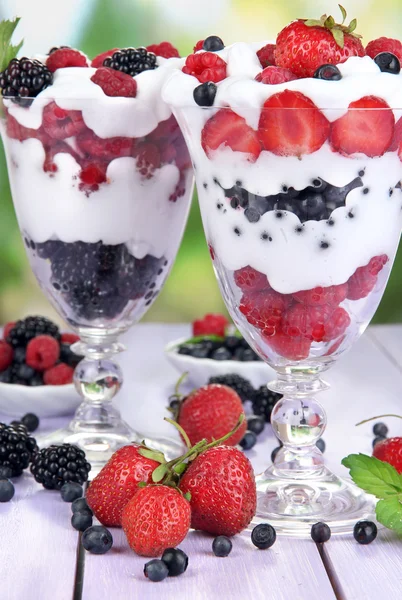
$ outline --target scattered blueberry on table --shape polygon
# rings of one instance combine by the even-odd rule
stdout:
[[[329,540],[331,536],[331,532],[330,528],[327,524],[322,522],[319,522],[311,526],[311,537],[315,543],[323,543]]]
[[[10,480],[6,479],[0,479],[0,502],[2,503],[9,502],[13,497],[15,493],[15,489],[13,484]]]
[[[360,544],[365,545],[369,544],[373,542],[377,536],[377,527],[375,523],[371,521],[367,520],[360,520],[354,525],[353,535],[356,541]]]
[[[188,557],[186,553],[179,548],[167,548],[163,553],[161,558],[163,562],[164,562],[168,569],[168,576],[178,576],[184,573],[188,566]]]
[[[227,536],[221,535],[216,537],[213,541],[212,545],[212,549],[215,556],[220,557],[227,557],[232,550],[232,542]]]
[[[144,569],[144,575],[151,581],[155,582],[159,582],[163,580],[167,577],[169,573],[168,568],[164,561],[160,559],[153,559],[145,564]]]
[[[74,501],[82,497],[83,493],[83,488],[79,483],[75,482],[66,482],[62,487],[60,491],[61,493],[61,497],[63,501],[72,503]],[[72,468],[72,463],[71,463],[69,468]]]
[[[254,545],[259,549],[267,549],[271,547],[275,543],[276,539],[276,532],[273,526],[264,523],[256,526],[252,531],[251,536],[251,540]]]
[[[96,554],[104,554],[109,551],[113,544],[113,538],[111,533],[106,527],[102,526],[95,525],[90,527],[83,532],[82,537],[82,544],[85,549],[91,553]]]

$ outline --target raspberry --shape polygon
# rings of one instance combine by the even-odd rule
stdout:
[[[169,42],[164,41],[159,44],[153,44],[146,47],[147,51],[153,53],[157,56],[163,57],[165,58],[180,57],[178,50]]]
[[[11,114],[7,113],[6,122],[6,132],[9,138],[18,140],[23,141],[30,138],[36,138],[38,135],[38,130],[28,128],[21,125]]]
[[[61,343],[70,344],[72,344],[80,340],[79,336],[73,333],[62,333],[61,336]]]
[[[179,180],[176,186],[174,191],[169,197],[169,201],[172,202],[176,202],[178,198],[182,197],[185,193],[186,189],[185,182],[185,175],[181,170]]]
[[[16,324],[16,322],[9,322],[4,326],[3,331],[3,336],[5,340],[6,340],[11,330],[12,329],[13,329]]]
[[[68,111],[61,108],[54,102],[52,102],[43,109],[43,127],[46,133],[53,138],[60,139],[65,139],[77,135],[86,128],[86,126],[83,120],[81,111],[74,110]]]
[[[80,52],[76,50],[69,48],[59,48],[50,54],[46,61],[46,65],[50,72],[55,72],[58,68],[75,67],[89,67],[88,62],[86,57]]]
[[[133,143],[131,138],[124,137],[100,138],[91,130],[88,129],[84,131],[76,138],[76,142],[79,148],[85,153],[90,156],[107,160],[112,160],[119,157],[131,156]]]
[[[26,353],[26,364],[38,371],[43,371],[53,366],[59,358],[60,352],[60,347],[58,342],[53,337],[46,335],[41,335],[34,338],[28,343]]]
[[[399,40],[391,38],[383,37],[379,38],[371,41],[367,45],[365,50],[367,56],[369,56],[373,59],[380,53],[384,52],[388,52],[394,54],[402,62],[402,44]]]
[[[336,352],[343,342],[345,338],[345,336],[341,336],[337,341],[332,344],[328,350],[324,355],[325,356],[330,356]]]
[[[208,248],[210,256],[212,260],[213,262],[215,258],[215,252],[213,246],[210,244],[208,244]]]
[[[309,356],[311,341],[306,338],[300,337],[299,338],[286,336],[283,332],[277,332],[274,336],[266,338],[265,340],[276,353],[281,356],[292,361],[303,360]]]
[[[49,369],[45,371],[43,379],[45,385],[63,385],[71,383],[73,380],[74,369],[64,363],[59,363],[58,365],[54,366]]]
[[[331,313],[329,306],[309,306],[296,303],[288,309],[283,316],[282,325],[282,332],[289,337],[302,337],[319,342],[323,340],[325,332],[325,325]]]
[[[78,155],[74,151],[71,146],[61,140],[56,142],[49,146],[48,144],[44,144],[45,152],[45,158],[43,166],[43,170],[46,172],[53,173],[57,172],[58,168],[54,161],[55,154],[63,153],[67,153],[73,156],[78,163]]]
[[[322,341],[330,341],[335,339],[342,335],[350,324],[351,320],[349,315],[345,309],[341,307],[337,307],[332,314],[325,324],[325,334]]]
[[[298,78],[288,69],[282,68],[274,66],[268,66],[260,73],[255,77],[255,81],[261,82],[265,84],[276,84],[283,83],[289,81],[295,80]]]
[[[80,185],[80,189],[85,190],[89,186],[90,191],[96,191],[99,189],[99,185],[107,181],[106,174],[106,165],[100,163],[90,162],[84,166],[80,172],[79,176],[82,183]]]
[[[205,52],[198,54],[192,54],[187,57],[185,65],[181,70],[185,73],[194,76],[202,83],[210,81],[216,83],[226,78],[226,62],[216,54],[211,52]]]
[[[13,360],[13,354],[14,354],[12,346],[8,344],[4,340],[0,340],[0,372],[1,372],[8,368],[11,364]]]
[[[105,95],[112,97],[136,97],[137,89],[137,82],[129,75],[123,72],[106,67],[101,67],[96,70],[95,74],[91,77],[91,81],[102,88]]]
[[[358,300],[367,297],[370,292],[374,289],[377,281],[377,276],[375,272],[378,268],[380,264],[377,256],[376,259],[370,266],[371,261],[365,266],[357,268],[353,275],[348,279],[348,291],[347,298],[353,300]]]
[[[109,50],[102,53],[93,58],[91,63],[91,67],[94,68],[98,68],[103,66],[103,63],[105,59],[110,57],[112,56],[114,52],[118,51],[118,47],[113,49]]]
[[[256,52],[257,56],[263,68],[273,65],[274,67],[276,64],[274,54],[276,48],[275,44],[268,44]]]
[[[225,336],[226,328],[228,324],[228,321],[224,315],[218,314],[212,314],[210,313],[205,315],[203,319],[195,320],[193,323],[193,336],[208,335],[215,335],[223,337]]]
[[[203,49],[204,40],[199,40],[195,45],[193,51],[195,53]]]
[[[317,287],[313,289],[301,291],[293,294],[293,297],[299,302],[307,305],[316,306],[320,306],[326,304],[336,306],[340,304],[346,298],[348,290],[348,284],[340,284],[340,285],[324,287]]]
[[[377,276],[389,259],[388,259],[387,255],[384,254],[382,255],[371,258],[367,266],[367,269],[370,274],[374,276]]]
[[[137,161],[136,163],[137,169],[144,178],[149,179],[153,176],[154,171],[161,166],[161,159],[158,147],[154,144],[145,142],[140,142],[134,149],[133,154]]]
[[[254,326],[263,331],[264,335],[271,336],[275,334],[279,329],[282,316],[285,311],[288,307],[291,301],[289,296],[283,295],[272,290],[261,292],[248,292],[243,295],[239,306],[240,312],[245,315],[249,323]]]
[[[271,289],[267,279],[266,275],[256,270],[252,266],[247,266],[234,272],[234,279],[236,284],[242,291],[246,292],[265,290]]]

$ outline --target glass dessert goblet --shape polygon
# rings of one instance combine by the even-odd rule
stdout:
[[[371,513],[374,505],[363,492],[328,469],[316,444],[326,427],[326,413],[315,395],[328,387],[320,376],[353,345],[368,325],[381,299],[394,258],[401,232],[401,186],[402,166],[398,151],[399,142],[393,141],[396,129],[394,111],[380,98],[362,98],[358,108],[341,103],[342,108],[318,109],[311,99],[297,91],[284,90],[272,95],[272,86],[263,86],[265,95],[271,94],[262,106],[253,106],[235,83],[226,96],[233,104],[199,108],[174,102],[174,113],[184,133],[194,165],[204,229],[215,271],[225,303],[236,325],[252,347],[277,373],[277,379],[269,384],[270,389],[283,394],[272,413],[271,421],[274,432],[282,444],[273,465],[256,478],[259,495],[256,520],[270,521],[280,532],[296,535],[309,535],[312,524],[323,520],[335,532],[350,531],[358,519]]]
[[[57,89],[65,89],[70,69],[60,69],[57,81],[62,86],[48,88],[34,99],[3,98],[2,132],[13,199],[21,232],[32,269],[44,293],[60,314],[82,340],[74,345],[74,351],[85,357],[75,369],[74,384],[83,401],[68,428],[48,436],[43,444],[67,442],[82,446],[94,468],[104,463],[117,448],[131,441],[146,439],[149,443],[166,451],[179,449],[173,440],[151,439],[133,431],[122,419],[111,401],[123,383],[123,374],[112,356],[125,348],[118,340],[119,336],[142,317],[162,288],[177,253],[185,225],[193,187],[192,169],[186,146],[177,123],[167,106],[155,99],[147,105],[136,103],[136,98],[108,97],[89,80],[93,69],[74,69],[80,72],[82,97],[72,88],[64,98],[57,95]]]

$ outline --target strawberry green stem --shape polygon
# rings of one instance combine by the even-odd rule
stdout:
[[[369,418],[361,421],[356,424],[356,426],[358,426],[371,421],[376,420],[380,418],[389,417],[395,417],[401,419],[402,419],[402,417],[401,415],[393,414],[382,414],[384,415],[380,415]]]
[[[244,414],[240,414],[238,421],[235,427],[229,432],[224,436],[206,445],[204,449],[202,450],[204,451],[213,447],[220,444],[225,441],[235,433],[236,433],[242,424],[245,418]]]
[[[175,426],[182,436],[185,442],[188,449],[192,448],[191,447],[191,443],[189,438],[184,429],[175,421],[165,416],[164,420],[171,424]]]
[[[174,391],[176,396],[179,398],[181,397],[181,394],[179,393],[179,389],[181,385],[187,377],[188,376],[188,372],[184,372],[178,380],[175,387]]]

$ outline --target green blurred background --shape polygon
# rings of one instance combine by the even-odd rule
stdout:
[[[11,18],[16,15],[22,17],[15,39],[25,38],[23,54],[47,53],[51,46],[64,44],[78,47],[91,57],[109,48],[142,45],[168,40],[178,48],[182,55],[190,53],[196,41],[212,34],[219,34],[227,45],[236,41],[272,40],[289,21],[299,17],[317,18],[324,13],[331,14],[338,19],[340,13],[336,2],[291,0],[280,2],[272,0],[70,0],[64,3],[52,0],[0,0],[0,18]],[[213,272],[202,229],[197,201],[195,196],[182,245],[169,280],[159,297],[143,319],[157,321],[188,321],[209,311],[225,311]],[[0,148],[0,323],[29,314],[45,314],[59,320],[38,287],[29,269],[13,210],[3,152]],[[363,34],[363,43],[384,35],[402,40],[401,0],[344,0],[344,5],[350,18],[358,17],[358,33]],[[402,252],[399,252],[387,290],[375,318],[376,322],[391,322],[402,321],[401,283],[402,267]]]

